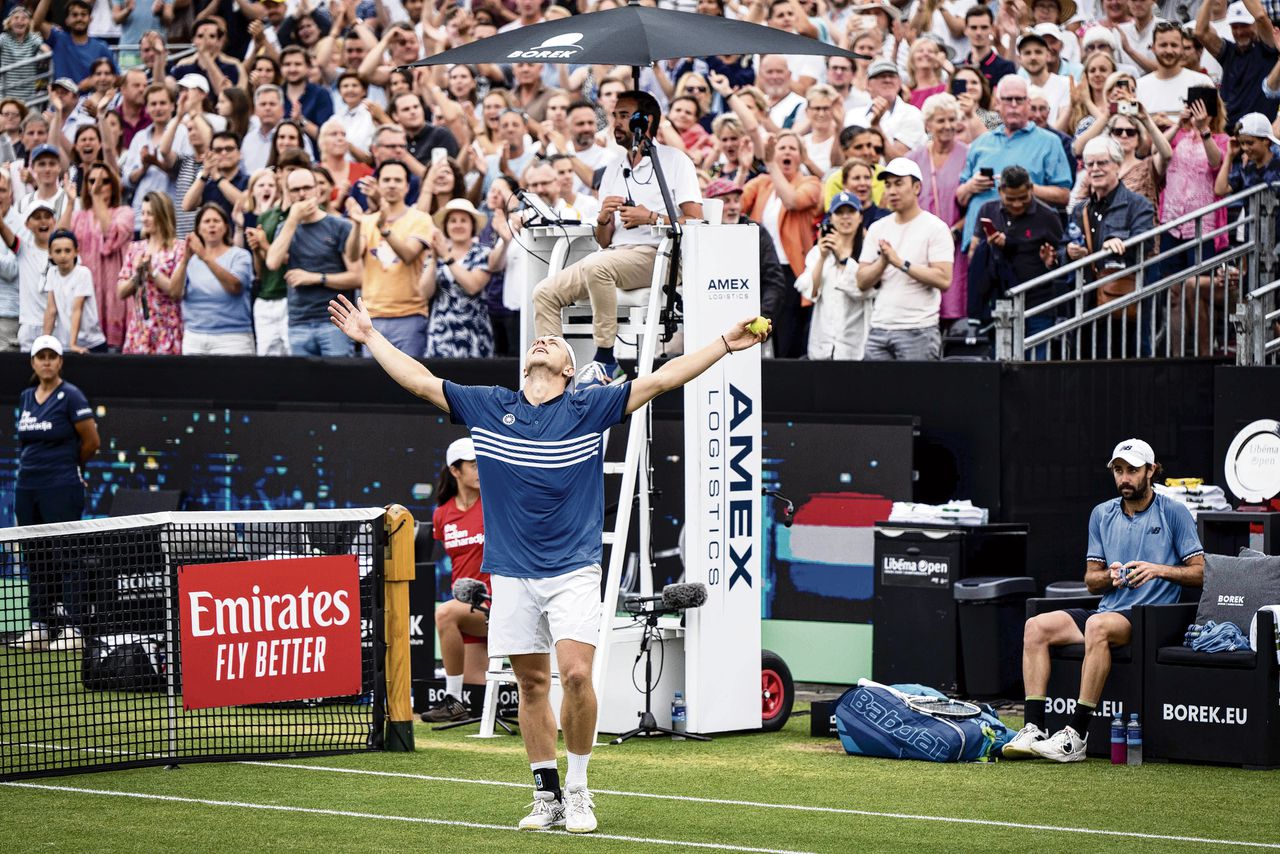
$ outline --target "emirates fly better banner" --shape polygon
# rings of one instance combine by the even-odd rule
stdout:
[[[358,560],[354,554],[187,566],[178,568],[184,709],[195,709],[357,694],[361,691],[361,625]]]

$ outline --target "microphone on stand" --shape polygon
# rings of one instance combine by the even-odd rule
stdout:
[[[486,587],[483,582],[470,578],[461,578],[453,585],[452,592],[455,599],[464,604],[468,605],[473,609],[488,614],[491,598]]]
[[[707,587],[701,583],[677,583],[665,585],[661,595],[648,597],[628,596],[623,603],[623,609],[632,614],[641,614],[652,610],[665,611],[681,611],[699,607],[707,601],[708,595]],[[650,608],[645,606],[655,606]]]
[[[628,127],[632,137],[632,142],[631,151],[633,155],[638,152],[642,151],[643,145],[645,141],[645,134],[649,125],[649,117],[640,111],[636,111],[630,116]]]

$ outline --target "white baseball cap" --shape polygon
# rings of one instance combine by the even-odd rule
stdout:
[[[179,88],[194,88],[199,89],[207,95],[210,91],[210,86],[208,81],[204,76],[194,73],[188,73],[181,78],[178,82]]]
[[[1243,2],[1237,0],[1228,6],[1226,16],[1226,23],[1228,26],[1238,24],[1251,26],[1255,24],[1255,18],[1248,10]]]
[[[29,353],[33,356],[43,350],[51,350],[59,356],[63,355],[63,347],[60,341],[55,336],[49,335],[41,335],[36,338],[31,345]]]
[[[1251,136],[1261,139],[1267,139],[1274,145],[1280,145],[1280,140],[1277,139],[1272,130],[1272,124],[1263,113],[1253,112],[1242,116],[1237,126],[1239,135]]]
[[[1151,465],[1155,464],[1155,454],[1150,444],[1143,440],[1135,438],[1130,438],[1122,441],[1116,445],[1106,464],[1109,468],[1118,459],[1122,459],[1133,466]]]
[[[916,162],[904,157],[899,157],[891,160],[879,171],[882,178],[885,174],[901,177],[911,177],[918,181],[922,181],[922,174],[919,166]]]
[[[450,467],[461,461],[472,460],[476,460],[476,454],[473,442],[470,437],[465,437],[456,440],[449,445],[446,451],[446,462]]]

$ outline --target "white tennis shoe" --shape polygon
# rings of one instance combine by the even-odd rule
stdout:
[[[1034,759],[1040,756],[1032,749],[1034,744],[1044,741],[1048,737],[1047,733],[1035,724],[1027,724],[1015,735],[1013,739],[1004,745],[1001,752],[1004,759]]]
[[[565,825],[565,805],[563,801],[558,800],[549,792],[536,791],[530,813],[521,820],[518,825],[518,829],[531,831],[544,830]]]
[[[586,787],[567,790],[565,796],[565,829],[571,833],[589,833],[597,830],[597,822],[594,812],[594,803],[591,795]]]
[[[79,631],[73,627],[67,627],[62,633],[59,638],[49,643],[48,648],[49,652],[64,652],[77,653],[83,650],[83,642]]]
[[[1083,761],[1086,757],[1087,735],[1083,737],[1068,725],[1047,739],[1033,743],[1030,749],[1043,758],[1063,763],[1070,762]]]
[[[21,635],[21,636],[10,644],[12,647],[29,652],[45,651],[49,648],[50,634],[48,628],[42,625],[33,625]]]

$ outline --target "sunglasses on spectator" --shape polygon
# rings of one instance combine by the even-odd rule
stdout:
[[[229,153],[233,153],[237,151],[236,147],[232,146],[216,146],[211,149],[215,153],[224,154]]]
[[[685,87],[684,91],[692,93],[706,93],[710,91],[709,87],[696,85],[690,85]]]
[[[1018,104],[1027,102],[1029,100],[1027,96],[1000,96],[999,100],[1004,103],[1011,104]]]
[[[1139,137],[1139,129],[1132,127],[1116,127],[1111,130],[1112,136]]]

